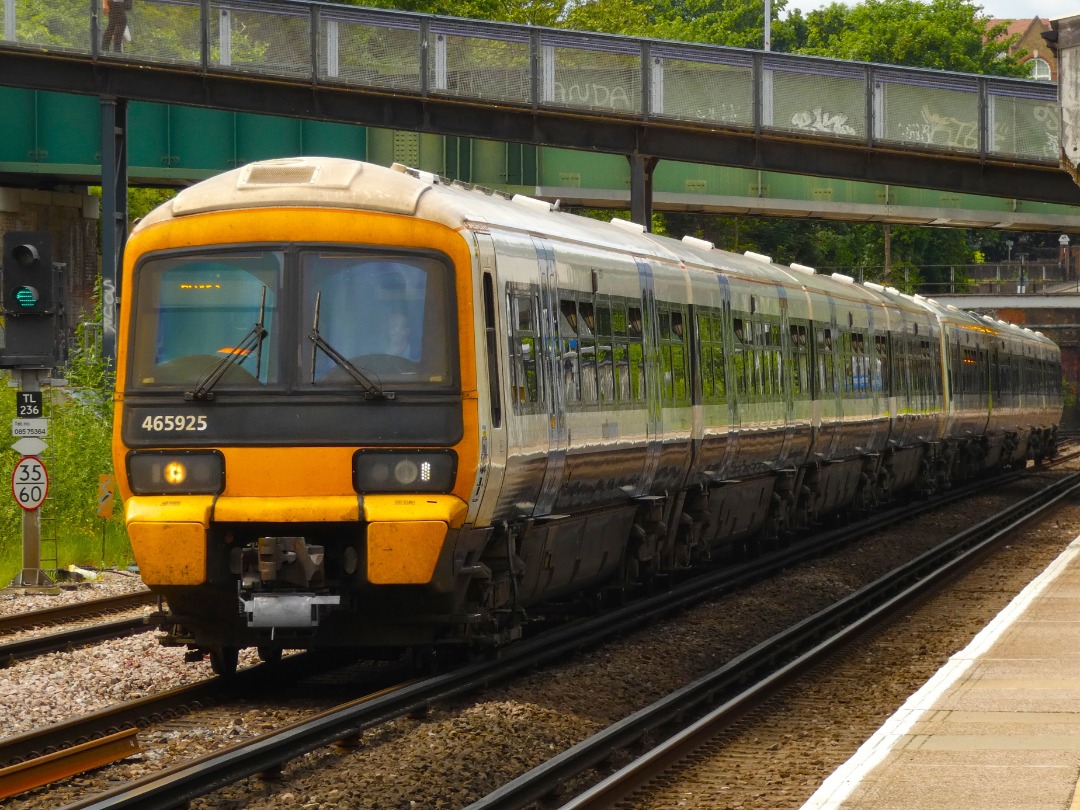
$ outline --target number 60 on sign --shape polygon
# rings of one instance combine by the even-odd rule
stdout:
[[[13,470],[12,479],[12,489],[14,497],[19,506],[28,511],[39,508],[46,498],[48,491],[48,475],[44,465],[36,456],[27,456],[20,459]]]

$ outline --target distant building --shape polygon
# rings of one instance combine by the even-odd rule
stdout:
[[[1028,20],[989,19],[987,24],[989,28],[1002,23],[1008,23],[1008,27],[1003,38],[1007,39],[1015,35],[1020,34],[1018,41],[1009,48],[1009,53],[1012,54],[1022,50],[1027,52],[1021,63],[1031,66],[1031,78],[1039,80],[1058,81],[1057,60],[1041,36],[1043,32],[1051,30],[1050,21],[1036,17]]]

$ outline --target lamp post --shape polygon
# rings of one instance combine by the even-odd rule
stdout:
[[[763,19],[763,51],[771,51],[771,4],[770,0],[764,0]]]
[[[1067,281],[1070,274],[1069,250],[1070,238],[1067,234],[1062,234],[1058,241],[1061,248],[1061,256],[1064,269],[1063,281]]]
[[[1007,262],[1011,262],[1011,254],[1012,248],[1014,244],[1013,240],[1007,239],[1005,243],[1007,247]]]

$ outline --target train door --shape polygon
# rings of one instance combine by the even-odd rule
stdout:
[[[552,383],[546,389],[549,420],[548,451],[543,482],[535,504],[534,515],[541,516],[551,513],[565,476],[568,444],[568,435],[563,397],[564,393],[558,334],[559,300],[554,252],[546,241],[533,237],[539,264],[540,284],[540,336],[544,362]]]
[[[503,391],[509,388],[501,383],[511,379],[507,353],[500,348],[508,345],[509,337],[506,331],[506,317],[500,317],[500,301],[505,299],[496,292],[501,288],[496,260],[496,251],[489,233],[475,233],[480,269],[480,289],[474,291],[474,300],[479,302],[474,325],[478,332],[477,356],[487,362],[478,362],[478,379],[482,382],[486,375],[486,385],[481,383],[481,392],[486,388],[487,396],[481,395],[478,400],[480,416],[479,433],[479,454],[477,476],[470,500],[467,522],[485,524],[490,522],[497,506],[499,487],[488,486],[489,481],[504,479],[507,460],[507,441],[504,408],[512,407],[511,403],[502,399]]]
[[[642,326],[645,379],[645,392],[647,413],[646,422],[646,454],[644,468],[635,495],[639,496],[648,494],[659,463],[663,440],[660,375],[658,349],[658,328],[653,274],[649,264],[641,258],[636,258],[642,300]]]
[[[869,443],[865,449],[872,452],[878,452],[884,447],[888,430],[888,422],[883,399],[883,383],[884,365],[878,350],[878,332],[880,328],[878,321],[888,321],[883,311],[876,320],[874,306],[867,304],[865,308],[867,320],[857,361],[860,365],[860,372],[870,408],[868,429]]]
[[[788,296],[786,288],[777,283],[776,290],[780,306],[780,324],[781,378],[778,388],[783,403],[782,420],[784,434],[779,463],[786,465],[792,452],[795,433],[794,425],[795,419],[795,395],[794,376],[797,372],[793,363],[794,353],[792,343]]]

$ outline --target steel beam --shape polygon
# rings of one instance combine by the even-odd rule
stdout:
[[[208,73],[165,66],[127,65],[38,52],[0,51],[0,72],[6,85],[33,89],[108,96],[113,98],[196,106],[592,151],[766,170],[1074,205],[1080,204],[1080,189],[1064,171],[1050,164],[967,154],[943,154],[927,148],[870,148],[864,143],[828,143],[787,133],[698,125],[652,118],[644,122],[633,116],[620,117],[527,106],[488,105],[453,97],[427,97],[361,88],[327,87],[300,80]]]

